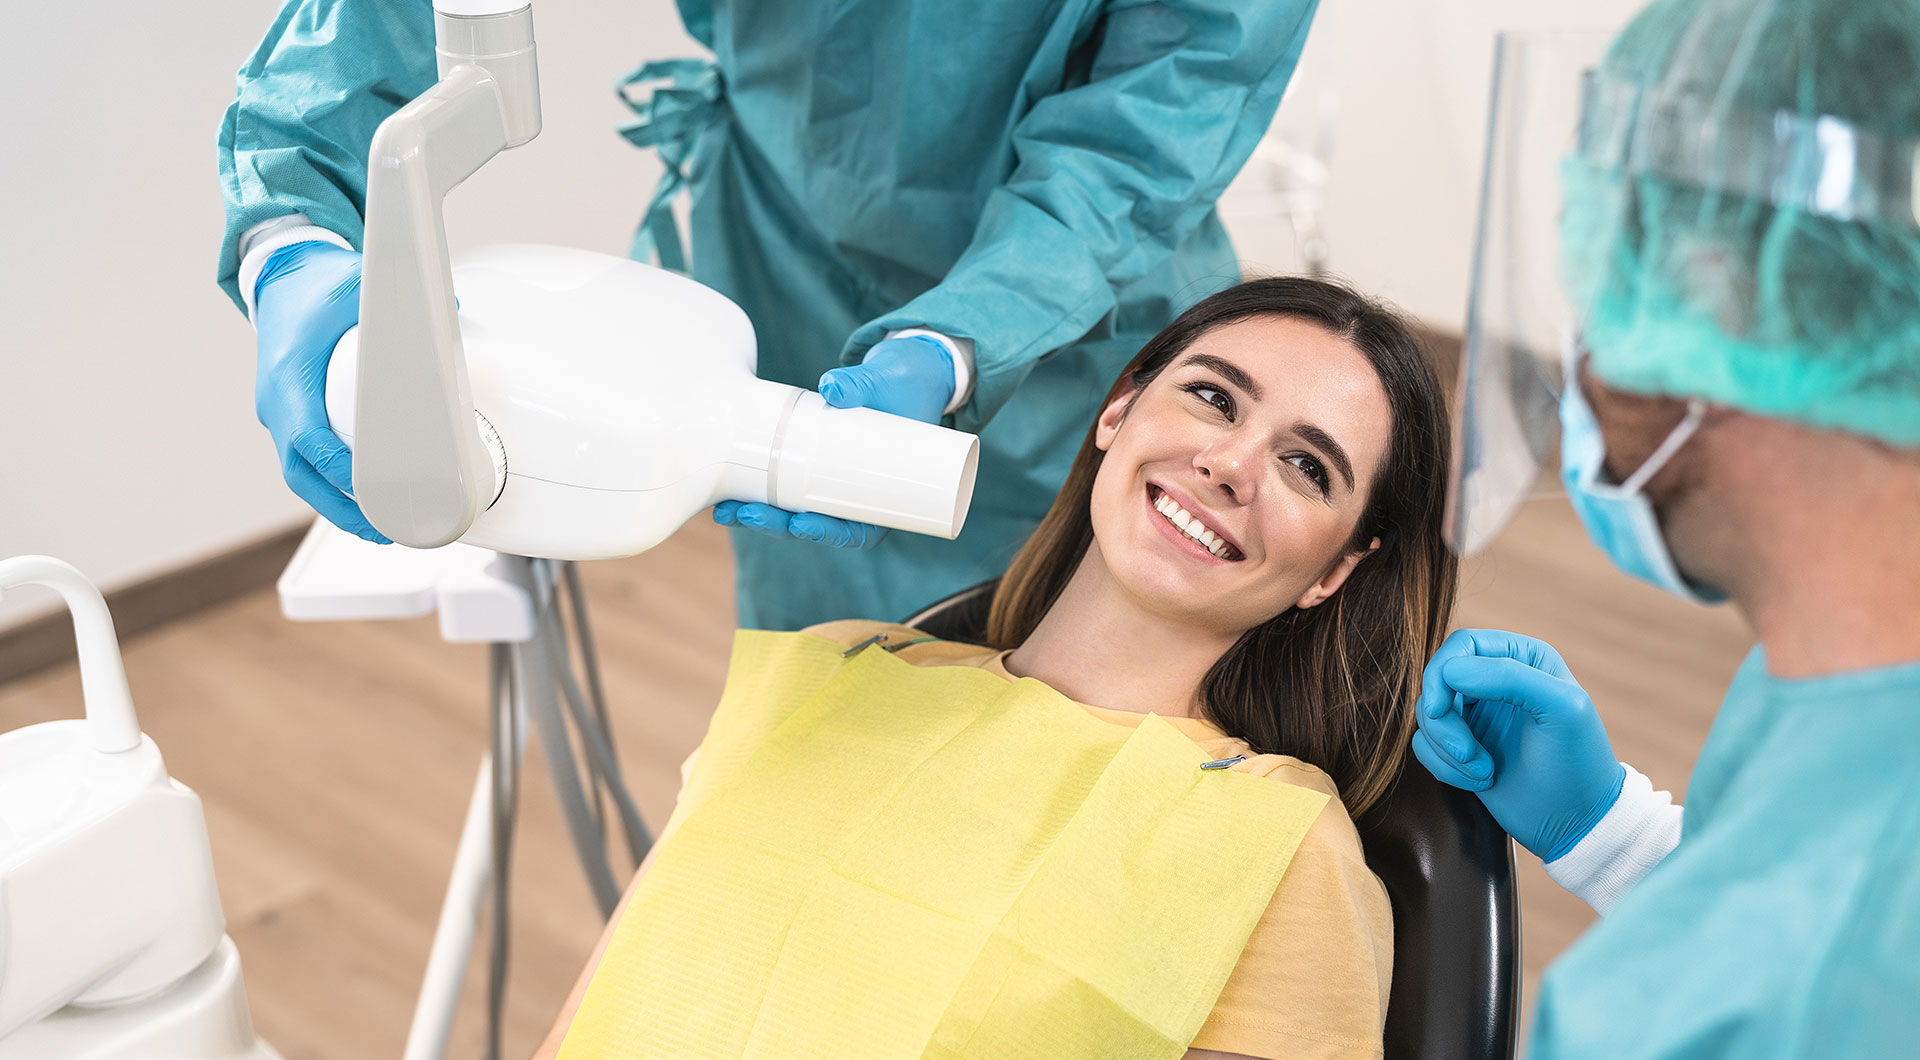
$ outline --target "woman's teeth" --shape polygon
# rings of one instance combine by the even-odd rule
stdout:
[[[1218,537],[1199,520],[1163,493],[1154,502],[1153,507],[1185,534],[1200,544],[1218,558],[1227,559],[1234,554],[1234,550],[1225,540]]]

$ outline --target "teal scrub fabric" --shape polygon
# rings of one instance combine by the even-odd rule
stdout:
[[[897,619],[951,592],[1000,573],[1051,502],[1110,384],[1136,349],[1186,306],[1239,280],[1238,260],[1211,206],[1267,128],[1305,39],[1315,0],[1105,0],[840,0],[682,1],[687,29],[714,52],[713,67],[674,63],[685,91],[626,90],[639,118],[622,131],[632,142],[660,147],[670,182],[691,186],[691,275],[742,304],[760,337],[760,375],[811,389],[824,369],[855,361],[891,328],[921,325],[974,341],[978,372],[973,398],[948,421],[983,436],[978,486],[965,532],[953,542],[896,532],[865,553],[734,531],[741,625],[785,630],[835,618]],[[301,0],[288,4],[245,67],[221,132],[221,173],[228,215],[219,276],[233,297],[238,234],[257,222],[299,211],[358,245],[367,145],[378,122],[433,80],[430,7],[368,0]],[[635,189],[635,217],[607,219],[624,227],[639,218],[649,190]],[[637,245],[665,243],[656,222]]]
[[[1690,781],[1679,846],[1547,972],[1537,1012],[1529,1060],[1705,1060],[1842,1060],[1920,1055],[1920,663],[1805,680],[1773,679],[1756,648],[1732,684]]]

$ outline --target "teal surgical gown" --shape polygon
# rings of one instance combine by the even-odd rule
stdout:
[[[1706,1060],[1860,1060],[1920,1056],[1920,663],[1805,680],[1771,678],[1757,648],[1732,684],[1688,786],[1680,844],[1546,973],[1528,1060]]]
[[[1268,127],[1306,36],[1315,0],[837,0],[680,0],[681,17],[714,61],[655,65],[635,81],[673,74],[657,92],[627,86],[638,119],[622,131],[634,143],[658,147],[669,166],[666,188],[691,187],[691,275],[740,303],[756,326],[762,376],[811,389],[826,368],[853,362],[891,329],[918,325],[974,341],[978,372],[972,397],[949,421],[983,437],[978,482],[966,529],[955,542],[896,532],[866,553],[734,531],[741,625],[784,629],[845,616],[895,620],[953,591],[1000,573],[1051,502],[1109,386],[1131,354],[1184,307],[1239,280],[1238,262],[1211,206]],[[239,234],[262,221],[297,212],[359,245],[367,147],[377,123],[432,81],[434,65],[428,0],[298,0],[288,3],[243,69],[219,137],[227,222],[219,276],[234,297]],[[644,210],[651,190],[634,189],[635,214],[652,218],[639,245],[674,251],[661,210]]]

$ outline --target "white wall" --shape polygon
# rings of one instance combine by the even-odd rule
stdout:
[[[267,0],[119,1],[76,7],[67,0],[7,0],[16,48],[0,74],[0,286],[0,556],[42,551],[71,560],[108,590],[220,552],[303,520],[304,508],[281,484],[267,437],[251,415],[252,333],[212,283],[221,212],[213,151],[219,115],[233,92],[232,75],[273,16]],[[1637,5],[1630,0],[1455,2],[1437,0],[1329,0],[1309,41],[1302,88],[1331,88],[1338,106],[1324,218],[1337,271],[1443,328],[1458,328],[1462,314],[1493,32],[1498,27],[1615,26]],[[570,0],[539,6],[545,132],[534,144],[496,160],[449,204],[456,245],[522,238],[621,252],[659,169],[651,154],[632,149],[612,131],[627,114],[611,94],[614,79],[646,58],[693,53],[668,0],[599,5]],[[1275,220],[1245,213],[1245,195],[1231,224],[1248,264],[1274,271],[1294,266],[1291,230]],[[0,602],[0,628],[51,609],[52,598],[22,592]],[[1325,97],[1304,91],[1288,102],[1286,116]]]
[[[1332,248],[1331,270],[1441,329],[1458,331],[1463,321],[1495,35],[1498,30],[1618,29],[1645,0],[1323,0],[1298,75],[1275,126],[1298,129],[1329,91],[1335,114],[1323,223]],[[1221,205],[1243,260],[1251,268],[1277,272],[1298,268],[1291,227],[1276,218],[1258,216],[1260,174],[1252,166]]]

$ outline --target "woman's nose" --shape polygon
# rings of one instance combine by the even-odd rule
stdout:
[[[1215,445],[1203,450],[1195,456],[1194,467],[1204,481],[1221,492],[1230,501],[1243,504],[1252,502],[1256,485],[1256,476],[1252,473],[1253,464],[1248,455],[1231,445]]]

